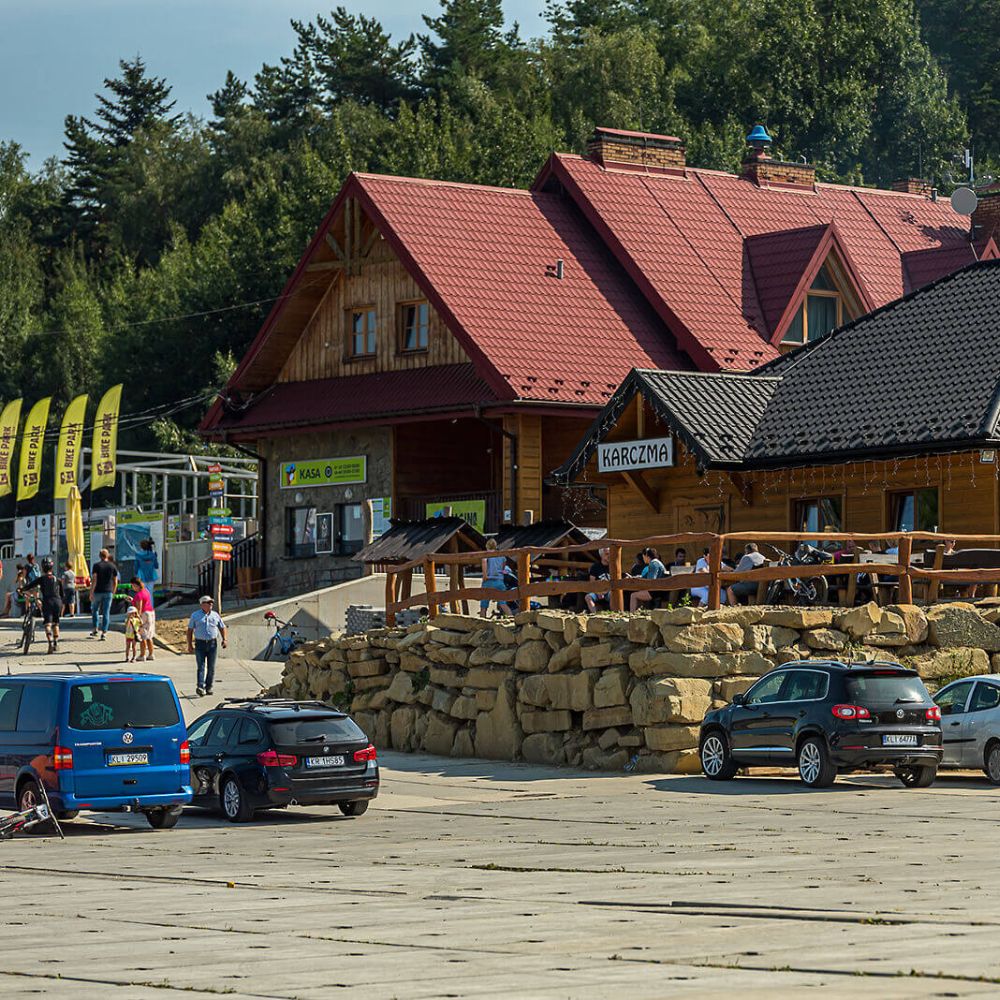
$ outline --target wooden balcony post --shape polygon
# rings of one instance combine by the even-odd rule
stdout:
[[[618,545],[611,545],[609,555],[609,574],[612,585],[609,596],[610,611],[619,612],[624,611],[624,592],[613,585],[622,581],[622,547]]]
[[[395,574],[391,569],[387,569],[386,575],[385,596],[385,609],[386,625],[392,628],[395,624],[395,604],[396,578]]]
[[[530,610],[531,556],[528,551],[518,551],[517,558],[520,611]]]
[[[425,589],[428,600],[428,616],[431,620],[436,617],[438,612],[438,604],[434,597],[436,590],[436,568],[433,560],[429,558],[425,558],[424,563],[424,569]]]
[[[907,534],[900,537],[898,547],[898,563],[899,567],[898,588],[898,599],[900,604],[913,604],[912,579],[910,572],[910,566],[913,540],[911,536]]]
[[[718,536],[711,542],[708,564],[709,562],[710,581],[708,591],[708,610],[719,610],[721,603],[721,584],[720,575],[722,566],[723,544],[723,536]]]

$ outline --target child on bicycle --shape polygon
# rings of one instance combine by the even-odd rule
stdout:
[[[127,609],[125,621],[125,662],[135,662],[140,635],[141,623],[140,613],[137,607],[131,606]]]
[[[65,600],[62,580],[54,575],[52,559],[46,558],[41,561],[41,574],[22,585],[19,592],[25,595],[32,591],[37,590],[40,597],[42,614],[48,646],[48,655],[57,652],[60,634],[59,623]]]

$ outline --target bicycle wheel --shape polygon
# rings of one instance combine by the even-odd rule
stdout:
[[[264,654],[264,660],[270,660],[274,647],[276,643],[276,636],[272,636],[267,645]]]
[[[27,655],[34,636],[34,622],[33,617],[29,616],[26,620],[23,627],[23,632],[22,643],[23,653]]]

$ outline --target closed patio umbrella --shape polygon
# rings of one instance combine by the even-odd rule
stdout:
[[[69,559],[76,576],[78,588],[83,587],[89,583],[89,570],[84,549],[84,537],[81,496],[78,489],[75,485],[70,488],[66,503],[66,534]]]

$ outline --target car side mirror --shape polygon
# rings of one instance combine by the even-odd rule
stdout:
[[[745,693],[736,693],[732,698],[732,704],[737,706],[746,704],[746,698]]]

